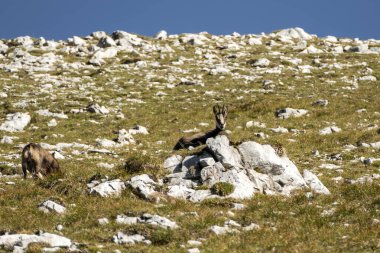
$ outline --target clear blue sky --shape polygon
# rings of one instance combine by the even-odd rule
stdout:
[[[363,39],[373,38],[380,39],[380,0],[257,0],[149,0],[50,0],[5,0],[0,2],[0,38],[13,38],[18,36],[29,35],[35,37],[44,37],[50,39],[66,39],[75,35],[85,36],[92,32],[101,30],[110,33],[116,30],[122,30],[144,35],[152,36],[160,30],[166,30],[170,34],[206,31],[213,34],[229,34],[235,31],[244,34],[251,33],[258,34],[262,32],[268,33],[274,30],[292,27],[302,27],[308,32],[319,36],[334,35],[338,37],[357,37]]]

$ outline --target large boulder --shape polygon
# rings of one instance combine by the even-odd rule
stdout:
[[[303,175],[306,182],[309,187],[315,192],[321,194],[329,195],[330,193],[330,192],[323,184],[318,178],[317,176],[310,171],[308,170],[304,170]]]
[[[6,121],[2,124],[0,126],[0,130],[10,132],[16,132],[21,131],[28,125],[31,120],[31,118],[29,114],[27,113],[22,113],[16,112],[18,113],[11,114],[7,114],[6,119]]]
[[[292,39],[307,40],[309,40],[313,38],[310,34],[306,33],[302,28],[295,27],[297,28],[294,28],[284,29],[276,33],[278,36]]]
[[[211,138],[207,139],[206,143],[208,147],[211,151],[214,156],[217,160],[219,162],[225,167],[228,168],[236,167],[237,168],[241,168],[241,158],[239,153],[234,147],[230,146],[230,144],[228,138],[224,135],[219,135],[214,138]]]
[[[127,185],[131,187],[134,193],[138,196],[144,199],[151,200],[157,192],[155,190],[157,183],[153,180],[146,174],[142,174],[131,178],[127,183]]]
[[[276,116],[280,118],[286,119],[290,117],[300,117],[307,114],[308,112],[308,110],[302,109],[284,108],[283,108],[276,110]]]
[[[103,197],[119,196],[121,193],[126,187],[125,183],[123,182],[119,179],[114,179],[116,180],[108,181],[104,182],[90,188],[90,194],[97,194]]]
[[[241,154],[244,165],[247,171],[251,171],[257,169],[262,173],[271,176],[278,185],[272,190],[276,190],[277,186],[280,185],[282,193],[287,195],[293,189],[305,186],[306,184],[303,178],[294,163],[290,161],[287,157],[279,157],[276,153],[274,149],[269,145],[262,145],[252,141],[241,143],[238,148]],[[265,180],[263,181],[269,182]]]
[[[6,249],[10,250],[14,250],[17,248],[26,249],[30,243],[41,243],[49,245],[50,247],[69,248],[72,244],[71,240],[67,238],[55,234],[47,233],[42,233],[38,235],[20,234],[7,234],[0,236],[0,246]]]

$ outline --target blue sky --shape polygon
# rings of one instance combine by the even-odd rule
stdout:
[[[334,35],[338,37],[346,37],[366,39],[371,38],[380,39],[380,0],[321,0],[317,1],[305,0],[227,0],[132,0],[21,0],[9,0],[0,2],[0,38],[13,38],[18,36],[29,35],[35,37],[44,37],[50,39],[66,39],[75,35],[85,36],[92,32],[101,30],[110,33],[116,30],[122,30],[144,35],[152,36],[160,30],[166,30],[170,34],[206,31],[213,34],[230,34],[235,31],[244,34],[251,33],[258,34],[262,32],[268,33],[274,30],[292,27],[302,27],[308,32],[319,36]]]

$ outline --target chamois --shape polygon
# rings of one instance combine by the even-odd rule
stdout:
[[[198,133],[194,135],[187,137],[182,137],[176,144],[173,149],[173,150],[177,150],[190,147],[190,146],[194,147],[199,146],[205,144],[208,138],[212,138],[216,136],[222,132],[225,128],[226,126],[226,122],[228,111],[228,107],[224,105],[221,107],[218,105],[214,105],[213,108],[213,112],[215,116],[216,124],[216,128],[205,133]]]
[[[60,170],[58,162],[49,152],[44,149],[38,144],[32,143],[28,143],[24,148],[22,152],[22,168],[25,179],[27,175],[27,171],[32,174],[34,178],[38,178],[43,179],[47,175],[53,172],[59,172]]]

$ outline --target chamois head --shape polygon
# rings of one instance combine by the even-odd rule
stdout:
[[[216,122],[216,127],[221,130],[224,130],[226,126],[226,123],[228,111],[228,107],[224,105],[221,107],[217,104],[218,105],[214,105],[213,110],[215,116]]]

